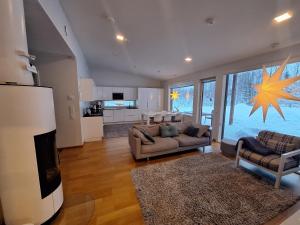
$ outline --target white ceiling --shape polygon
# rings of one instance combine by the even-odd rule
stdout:
[[[294,0],[61,0],[62,5],[89,64],[93,68],[133,73],[164,80],[202,70],[272,50],[270,45],[275,42],[280,42],[280,48],[300,42],[300,0]],[[292,19],[281,24],[274,24],[272,20],[275,16],[287,10],[292,10],[295,15]],[[125,44],[117,43],[114,38],[116,31],[124,34],[129,41]],[[209,17],[215,17],[215,25],[209,25],[204,21]],[[193,60],[192,64],[186,64],[183,59],[187,56],[192,56]],[[107,16],[114,18],[114,23],[109,20]]]

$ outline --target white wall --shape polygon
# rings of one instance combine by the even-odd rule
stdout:
[[[131,74],[119,72],[105,71],[101,70],[93,69],[91,75],[97,87],[98,86],[108,86],[139,87],[163,87],[160,85],[162,85],[161,81],[156,79],[152,79],[147,77]]]
[[[25,70],[27,62],[29,61],[25,58],[17,55],[16,50],[22,51],[28,54],[28,49],[27,44],[25,24],[24,10],[23,1],[17,0],[1,0],[0,3],[0,69],[0,83],[11,82],[15,82],[21,84],[32,85],[33,83],[32,74]]]
[[[58,31],[61,35],[75,56],[77,65],[78,76],[81,77],[89,77],[89,69],[86,61],[81,49],[68,21],[68,20],[61,5],[59,0],[39,0],[40,3],[43,8],[48,16],[55,26]],[[66,30],[65,32],[65,28],[66,26]]]
[[[231,63],[224,65],[218,66],[213,68],[187,75],[168,80],[163,83],[165,90],[165,109],[168,109],[169,105],[169,98],[168,91],[171,86],[178,83],[187,83],[193,82],[195,85],[195,92],[194,99],[197,99],[194,102],[194,121],[198,122],[199,120],[200,101],[198,97],[201,92],[198,88],[201,79],[216,77],[216,81],[215,106],[215,120],[213,126],[213,139],[220,140],[222,130],[224,98],[225,91],[226,75],[231,73],[255,69],[260,68],[264,65],[271,65],[280,64],[285,59],[289,56],[291,57],[290,62],[300,60],[300,44],[296,45],[274,51],[256,56],[244,59]]]
[[[55,108],[55,112],[57,127],[57,147],[59,148],[75,146],[82,145],[81,127],[80,120],[80,108],[79,101],[78,82],[76,62],[73,58],[45,53],[36,53],[38,57],[38,67],[40,72],[41,84],[44,86],[48,86],[53,87],[54,100]],[[71,118],[70,111],[74,110],[74,116],[75,117]]]

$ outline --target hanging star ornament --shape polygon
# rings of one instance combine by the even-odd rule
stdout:
[[[263,66],[263,72],[262,83],[254,86],[258,94],[251,100],[253,103],[253,107],[251,112],[249,116],[251,116],[258,108],[262,107],[263,113],[263,117],[264,123],[267,116],[268,110],[271,105],[276,109],[283,119],[285,119],[282,111],[278,102],[279,99],[284,99],[289,100],[300,101],[300,98],[294,96],[288,93],[283,90],[300,79],[300,76],[295,76],[295,77],[282,80],[280,79],[288,61],[290,57],[288,57],[272,76],[267,71],[265,66]]]
[[[172,100],[177,100],[179,97],[179,93],[177,91],[173,91],[170,95],[170,96]]]

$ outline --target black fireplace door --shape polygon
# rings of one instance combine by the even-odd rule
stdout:
[[[58,154],[56,146],[56,140],[55,136],[56,134],[56,130],[50,132],[34,136],[36,155],[39,176],[41,195],[42,199],[46,197],[50,194],[59,186],[61,182],[61,178],[59,166]]]

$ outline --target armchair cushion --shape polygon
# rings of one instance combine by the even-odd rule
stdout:
[[[268,139],[266,143],[266,147],[270,149],[276,154],[282,155],[281,154],[289,152],[295,150],[295,145],[291,143],[283,142],[272,139]]]
[[[261,155],[245,149],[241,149],[239,153],[241,157],[242,157],[252,162],[261,166],[269,169],[274,171],[278,171],[279,166],[281,157],[280,155],[274,154],[269,155],[265,156]],[[284,170],[288,170],[299,166],[299,161],[293,158],[287,158],[284,165]]]
[[[273,154],[273,151],[270,149],[261,144],[259,141],[252,137],[244,137],[238,140],[236,147],[237,150],[238,143],[239,141],[243,141],[243,148],[245,148],[250,151],[264,156],[268,155]]]

